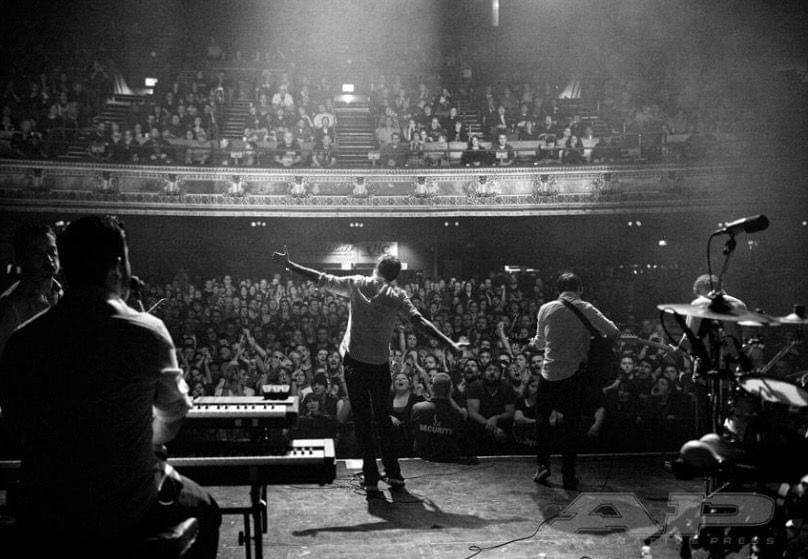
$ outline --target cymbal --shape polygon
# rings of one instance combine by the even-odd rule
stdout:
[[[778,324],[777,318],[746,310],[729,308],[719,311],[711,309],[707,306],[694,305],[688,304],[661,304],[656,307],[662,311],[683,315],[696,318],[732,322],[738,323],[743,326],[761,326],[765,325]]]
[[[780,324],[795,325],[808,325],[808,318],[801,317],[795,313],[791,313],[787,315],[782,317],[774,317],[776,321]]]

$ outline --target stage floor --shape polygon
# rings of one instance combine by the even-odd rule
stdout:
[[[580,493],[567,491],[560,486],[559,459],[553,458],[554,474],[549,488],[532,482],[535,466],[531,456],[481,458],[478,464],[468,465],[434,463],[415,459],[402,460],[402,470],[407,482],[406,491],[391,491],[381,482],[381,492],[372,497],[366,495],[356,477],[358,462],[338,460],[337,479],[330,486],[270,486],[268,490],[269,528],[263,538],[265,558],[469,558],[479,548],[499,547],[479,552],[478,557],[536,558],[545,553],[547,559],[639,558],[643,541],[651,522],[644,512],[661,525],[665,523],[670,493],[703,493],[703,481],[679,481],[664,469],[665,455],[622,455],[618,456],[583,456],[579,458]],[[238,544],[238,532],[244,529],[242,516],[226,515],[222,525],[219,558],[244,559],[246,549]],[[581,522],[613,522],[617,525],[634,524],[629,530],[603,535],[575,533],[574,522],[553,516],[564,510],[564,517],[577,516]],[[210,488],[222,506],[247,505],[248,488]],[[679,541],[665,535],[651,542],[651,551],[655,559],[679,557]],[[569,515],[570,505],[575,499],[583,514]],[[693,557],[707,557],[704,552],[694,550]],[[592,511],[607,520],[593,520]]]

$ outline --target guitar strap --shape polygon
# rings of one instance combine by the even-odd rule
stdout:
[[[571,310],[584,325],[590,333],[591,336],[601,338],[605,337],[602,333],[593,326],[589,320],[575,305],[568,301],[562,298],[558,298],[567,308]]]

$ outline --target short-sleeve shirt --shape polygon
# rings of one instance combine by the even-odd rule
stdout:
[[[479,406],[479,412],[483,417],[487,418],[504,413],[506,405],[515,404],[516,400],[516,395],[511,385],[507,382],[501,381],[496,391],[492,394],[489,392],[482,380],[476,380],[468,387],[466,400],[478,399],[480,403]]]
[[[389,344],[400,313],[411,319],[422,316],[420,312],[413,304],[404,290],[390,284],[380,277],[355,275],[341,277],[328,274],[321,274],[317,287],[348,296],[350,300],[348,324],[339,349],[343,357],[347,352],[353,358],[364,363],[373,364],[387,363],[389,358]]]
[[[453,407],[447,399],[436,399],[417,403],[413,406],[411,415],[414,437],[414,450],[417,456],[428,459],[444,459],[455,458],[461,455],[460,445],[461,433],[464,421],[462,413]]]

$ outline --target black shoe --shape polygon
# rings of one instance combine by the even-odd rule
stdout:
[[[562,485],[565,490],[573,491],[577,491],[578,489],[579,482],[578,478],[572,477],[570,478],[564,478]]]
[[[548,479],[550,475],[550,467],[543,465],[537,467],[536,471],[533,478],[533,482],[544,485],[548,485]]]

